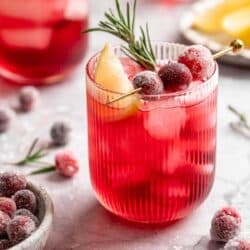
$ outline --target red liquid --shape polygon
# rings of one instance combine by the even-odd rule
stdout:
[[[10,0],[0,0],[0,73],[6,77],[24,84],[47,83],[58,80],[66,75],[80,63],[86,50],[87,44],[87,39],[86,35],[81,35],[81,31],[87,28],[88,20],[86,9],[87,0]],[[70,1],[75,4],[70,6]],[[81,10],[77,12],[77,7]]]
[[[116,109],[100,103],[93,95],[88,85],[88,119],[89,141],[89,156],[91,179],[99,200],[107,209],[118,215],[130,220],[151,223],[158,223],[175,220],[186,216],[204,200],[210,192],[214,179],[214,173],[216,146],[216,116],[217,88],[217,83],[202,99],[188,102],[180,106],[165,106],[170,104],[170,100],[152,101],[139,107],[138,111],[128,112],[122,109]],[[88,78],[87,84],[93,84]],[[131,71],[132,67],[124,67]]]

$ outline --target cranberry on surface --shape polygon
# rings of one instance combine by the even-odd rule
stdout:
[[[55,122],[51,128],[50,133],[50,134],[53,144],[57,146],[62,146],[66,145],[69,141],[70,140],[70,136],[71,128],[69,124],[65,122],[56,122],[56,124]]]
[[[229,240],[227,244],[225,245],[224,249],[227,250],[250,250],[250,241],[245,240],[247,239],[234,238],[234,239]]]
[[[39,94],[38,90],[34,87],[30,87],[30,86],[28,87],[23,87],[20,92],[19,94],[18,101],[18,109],[23,112],[29,112],[33,110],[37,104],[39,98]]]
[[[79,170],[79,164],[78,160],[74,154],[73,153],[73,152],[66,150],[68,151],[58,152],[55,158],[55,166],[59,173],[62,175],[67,177],[71,177],[75,175]]]
[[[222,242],[226,242],[238,235],[239,231],[240,231],[241,221],[241,217],[235,208],[227,207],[218,211],[214,216],[211,223],[211,230],[210,228],[211,239],[217,241]]]

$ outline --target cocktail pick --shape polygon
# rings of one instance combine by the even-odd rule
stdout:
[[[240,52],[244,47],[244,44],[242,40],[236,39],[237,40],[233,40],[230,44],[229,47],[223,50],[218,52],[213,55],[213,59],[215,59],[215,60],[231,52],[235,53],[236,54]],[[139,92],[142,88],[136,88],[129,92],[113,99],[107,102],[106,104],[108,105],[118,101]]]

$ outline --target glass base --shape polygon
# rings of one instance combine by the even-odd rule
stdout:
[[[198,209],[203,202],[207,197],[201,200],[196,204],[192,204],[194,205],[191,207],[189,207],[188,212],[185,212],[178,216],[175,216],[171,218],[167,218],[155,219],[154,218],[148,219],[139,218],[138,216],[134,216],[126,214],[120,213],[118,211],[114,210],[107,204],[105,204],[105,203],[101,197],[100,197],[96,191],[95,190],[95,195],[98,201],[104,209],[105,209],[113,215],[119,217],[120,219],[134,223],[148,225],[166,225],[166,226],[180,220],[181,219],[183,219],[191,214],[197,209]],[[209,189],[207,196],[210,193],[211,189]]]

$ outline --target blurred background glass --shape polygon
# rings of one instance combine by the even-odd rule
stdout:
[[[87,48],[87,35],[81,35],[81,31],[87,28],[88,24],[88,0],[0,0],[0,75],[10,80],[20,84],[48,84],[59,81],[66,77],[82,60]]]

